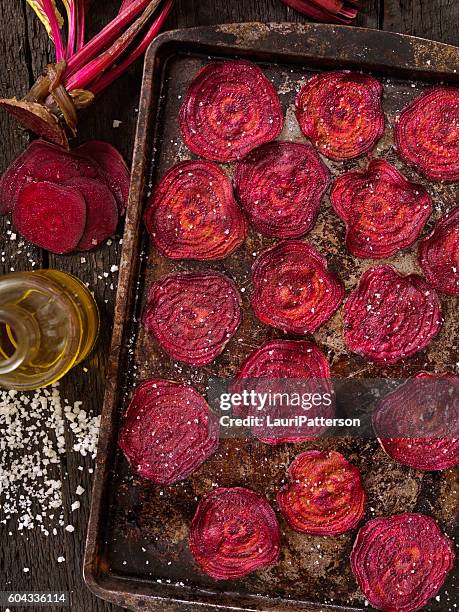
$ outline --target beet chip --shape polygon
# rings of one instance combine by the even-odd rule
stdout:
[[[366,171],[352,171],[336,179],[331,195],[331,204],[346,225],[346,244],[350,252],[357,257],[378,259],[389,257],[414,243],[419,236],[432,210],[432,202],[430,196],[422,186],[410,182],[393,166],[384,160],[373,160]]]
[[[218,419],[210,410],[204,398],[192,387],[161,379],[152,379],[143,383],[136,389],[126,414],[120,434],[119,444],[134,472],[158,484],[167,485],[186,479],[218,448],[219,436]]]
[[[406,513],[372,520],[362,527],[357,536],[351,555],[352,570],[363,593],[373,607],[386,612],[414,612],[424,607],[431,598],[439,591],[454,563],[455,555],[452,543],[440,530],[435,520],[423,514]]]
[[[146,226],[157,248],[166,256],[173,259],[218,260],[226,257],[243,243],[247,230],[247,224],[234,198],[232,186],[226,174],[214,163],[205,161],[183,161],[169,170],[154,191],[145,216]]]
[[[327,536],[335,536],[346,532],[355,527],[363,518],[365,511],[366,495],[362,485],[359,470],[351,464],[339,453],[335,451],[321,452],[314,449],[298,455],[289,467],[288,474],[291,482],[282,487],[277,496],[277,501],[280,509],[292,529],[302,533]]]
[[[235,179],[237,197],[254,227],[261,233],[270,236],[282,238],[298,237],[308,232],[314,225],[322,199],[328,187],[330,174],[312,146],[297,143],[283,142],[274,142],[258,148],[236,166]]]
[[[452,295],[459,295],[459,207],[456,207],[448,214],[438,221],[432,233],[421,242],[419,251],[421,268],[426,278],[431,285],[441,292]]]
[[[223,63],[211,63],[201,70],[192,83],[180,112],[180,127],[185,142],[193,153],[214,161],[225,162],[241,159],[254,148],[276,138],[281,132],[283,125],[283,113],[278,96],[273,86],[256,65],[246,61],[231,61]]]
[[[414,166],[427,178],[434,181],[459,181],[459,88],[447,87],[435,87],[414,100],[401,114],[395,129],[395,139],[397,148],[402,158],[405,162]]]
[[[302,334],[314,332],[333,315],[339,306],[344,296],[344,288],[340,280],[327,270],[327,260],[307,243],[299,241],[285,241],[261,253],[255,261],[252,270],[253,291],[251,300],[253,309],[257,317],[264,323],[290,333]]]
[[[211,363],[223,350],[236,331],[241,320],[241,299],[235,284],[223,275],[216,272],[197,272],[195,273],[172,274],[161,279],[151,287],[144,315],[144,325],[156,338],[161,345],[173,358],[188,364],[198,366]]]
[[[273,565],[278,561],[280,550],[280,529],[275,513],[264,497],[253,491],[242,487],[218,488],[206,494],[201,500],[192,521],[189,542],[190,551],[201,570],[216,580],[236,580],[258,569]]]
[[[389,264],[369,268],[363,275],[358,287],[350,296],[345,305],[344,320],[344,335],[345,341],[350,350],[380,364],[394,364],[403,359],[412,355],[426,347],[439,331],[442,323],[441,306],[435,290],[428,285],[421,276],[414,274],[403,276]]]
[[[322,73],[311,78],[300,91],[296,99],[297,118],[301,128],[306,137],[310,139],[323,155],[332,160],[342,160],[355,158],[371,151],[384,132],[385,119],[381,104],[382,86],[374,77],[345,71],[336,72]]]
[[[373,427],[383,449],[396,461],[416,469],[431,471],[448,469],[459,463],[459,378],[455,373],[432,374],[421,372],[384,397],[373,415]]]

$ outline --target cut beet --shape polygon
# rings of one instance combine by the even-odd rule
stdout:
[[[358,469],[347,461],[344,456],[335,451],[320,452],[314,449],[298,455],[290,466],[288,472],[290,483],[286,484],[278,493],[277,500],[280,509],[291,528],[298,532],[326,536],[337,536],[354,528],[363,518],[365,511],[366,496]]]
[[[16,118],[24,127],[41,137],[63,147],[68,148],[68,140],[64,129],[55,115],[43,104],[31,101],[13,99],[4,99],[0,100],[0,108],[3,108]]]
[[[274,564],[278,561],[280,550],[280,529],[275,513],[265,498],[251,490],[241,487],[218,488],[208,493],[201,499],[191,524],[189,543],[190,550],[196,562],[205,573],[217,580],[234,580],[245,576],[254,571]]]
[[[307,341],[276,340],[266,343],[251,354],[242,366],[236,377],[231,392],[242,394],[245,390],[248,394],[253,391],[266,397],[284,397],[282,393],[288,393],[291,398],[295,396],[305,398],[307,394],[320,394],[323,399],[328,395],[330,399],[323,402],[316,402],[307,409],[292,400],[291,406],[281,402],[274,402],[260,406],[256,405],[232,409],[235,416],[259,416],[263,421],[253,424],[252,429],[253,434],[266,444],[296,443],[313,439],[319,436],[326,430],[325,426],[302,423],[295,423],[272,427],[267,421],[268,416],[271,424],[278,419],[287,419],[297,416],[305,416],[313,421],[315,417],[332,418],[335,414],[333,391],[330,379],[330,370],[326,356],[314,343]]]
[[[363,593],[373,607],[388,612],[414,612],[424,607],[431,598],[439,591],[454,563],[455,555],[452,542],[440,530],[436,522],[432,517],[421,514],[406,513],[370,520],[358,533],[351,555],[351,567]]]
[[[416,469],[432,471],[448,469],[459,463],[459,378],[455,373],[431,374],[422,372],[407,381],[381,401],[373,416],[373,427],[383,449],[396,461]]]
[[[81,177],[83,178],[74,178],[65,182],[65,185],[76,188],[83,196],[87,206],[87,213],[86,224],[83,236],[78,245],[78,250],[90,250],[95,248],[115,233],[118,223],[118,209],[116,201],[110,189],[104,184],[97,180]]]
[[[234,198],[232,187],[227,175],[214,163],[205,161],[184,161],[171,168],[166,174],[153,192],[145,217],[146,226],[157,248],[166,256],[172,259],[218,260],[226,257],[243,243],[247,230],[247,224]]]
[[[54,253],[69,253],[76,248],[83,235],[87,216],[85,199],[77,189],[47,182],[39,182],[26,185],[21,191],[13,213],[13,223],[20,234],[32,243]]]
[[[308,232],[314,225],[321,202],[329,183],[329,173],[312,146],[297,143],[283,142],[274,142],[258,148],[237,165],[235,174],[236,194],[251,222],[258,231],[268,236],[283,238],[298,237]]]
[[[290,333],[302,334],[314,332],[333,315],[339,306],[344,296],[344,287],[340,280],[328,271],[326,259],[307,243],[299,241],[285,241],[261,253],[255,261],[252,270],[253,291],[251,301],[256,316],[264,323]]]
[[[427,178],[434,181],[459,181],[459,88],[447,87],[437,87],[426,92],[416,99],[402,112],[395,128],[395,140],[398,151],[405,162],[414,166]]]
[[[172,274],[161,279],[151,287],[143,319],[145,327],[153,334],[161,345],[173,358],[188,364],[198,366],[211,363],[223,350],[236,331],[241,320],[241,299],[235,284],[223,275],[216,272],[197,272],[195,273]]]
[[[278,96],[273,86],[256,65],[246,61],[232,61],[223,63],[212,63],[201,70],[192,83],[180,112],[180,127],[185,142],[191,151],[207,159],[223,162],[241,159],[257,146],[275,139],[282,132],[283,122],[283,113]]]
[[[344,335],[345,341],[350,350],[380,364],[393,364],[416,353],[426,347],[439,331],[442,323],[441,305],[435,290],[427,284],[421,276],[414,274],[403,276],[389,264],[369,268],[361,278],[358,288],[353,292],[345,304],[344,323]]]
[[[298,121],[303,132],[315,145],[323,155],[333,160],[352,159],[371,151],[384,132],[385,121],[381,103],[382,93],[382,86],[374,77],[343,71],[318,74],[311,78],[299,92],[296,102]]]
[[[421,242],[419,251],[421,268],[426,278],[431,285],[441,292],[452,295],[459,295],[459,207],[455,207],[450,213],[439,220],[436,225],[433,232]]]
[[[373,160],[366,171],[355,171],[347,173],[336,180],[331,195],[332,206],[346,224],[346,245],[350,252],[357,257],[378,259],[389,257],[414,243],[419,236],[432,210],[432,201],[426,190],[420,185],[410,182],[393,166],[384,160]]]
[[[209,457],[213,454],[218,446],[219,438],[218,419],[210,410],[204,398],[192,387],[161,379],[151,379],[140,385],[135,392],[126,414],[120,434],[119,444],[132,468],[137,474],[158,484],[167,485],[186,479]]]

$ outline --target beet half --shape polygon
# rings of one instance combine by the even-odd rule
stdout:
[[[192,152],[209,160],[225,162],[241,159],[257,146],[275,139],[281,132],[283,125],[283,111],[276,91],[270,82],[256,65],[247,61],[230,61],[222,63],[212,63],[203,68],[195,78],[189,88],[179,116],[180,126],[184,141]]]
[[[276,142],[264,145],[253,151],[237,165],[235,175],[236,195],[252,224],[259,232],[268,236],[283,238],[298,237],[307,233],[314,225],[322,199],[329,185],[329,172],[311,145],[287,142]]]
[[[403,359],[411,356],[426,347],[439,331],[442,323],[441,305],[434,289],[429,286],[421,276],[414,274],[403,276],[396,269],[389,265],[381,265],[369,269],[363,274],[358,287],[347,300],[344,311],[344,339],[350,350],[378,364],[394,364]]]
[[[215,163],[204,161],[185,161],[176,165],[169,170],[154,190],[145,215],[145,223],[153,241],[162,254],[172,259],[218,260],[226,257],[242,244],[246,236],[247,224],[234,198],[232,186],[226,174]]]
[[[439,591],[454,563],[455,555],[452,543],[447,536],[442,533],[434,519],[422,514],[407,513],[387,517],[377,518],[368,522],[358,533],[351,555],[352,570],[362,591],[372,606],[386,612],[414,612],[424,607],[431,598]]]
[[[389,257],[414,243],[419,236],[432,210],[432,201],[426,190],[420,185],[410,182],[393,166],[384,160],[372,160],[366,171],[354,171],[343,175],[336,180],[331,195],[331,203],[336,212],[346,224],[346,245],[350,252],[357,257],[377,259]]]
[[[378,80],[370,76],[344,71],[321,73],[311,78],[300,91],[296,100],[296,112],[298,121],[303,132],[325,157],[337,161],[356,158],[372,150],[384,132],[385,120],[381,102],[383,88]]]
[[[208,493],[201,499],[192,522],[189,540],[190,551],[201,570],[216,580],[234,580],[245,576],[254,571],[274,564],[278,561],[280,550],[280,529],[275,513],[264,497],[253,491],[242,487],[218,488]]]
[[[217,449],[219,440],[219,427],[217,417],[212,413],[203,397],[191,387],[162,379],[151,379],[138,386],[126,413],[119,439],[119,445],[134,472],[158,484],[167,485],[186,479]]]

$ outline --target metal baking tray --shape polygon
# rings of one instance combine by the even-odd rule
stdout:
[[[394,463],[383,452],[376,441],[369,439],[336,438],[296,445],[267,446],[255,440],[223,439],[217,453],[186,481],[169,487],[158,487],[132,474],[116,446],[120,421],[136,383],[154,375],[191,383],[204,394],[210,376],[231,377],[248,354],[265,340],[282,335],[260,324],[252,314],[247,300],[250,292],[250,268],[256,253],[273,242],[252,231],[242,248],[223,262],[205,264],[194,262],[173,262],[161,257],[149,242],[141,218],[151,186],[177,161],[191,157],[181,140],[176,117],[189,82],[203,65],[216,59],[247,58],[259,64],[280,93],[287,118],[282,139],[304,141],[292,111],[297,88],[315,71],[343,68],[370,72],[382,80],[385,87],[384,106],[388,120],[387,131],[374,152],[401,167],[406,175],[426,184],[435,201],[435,211],[426,231],[443,211],[459,200],[459,185],[430,185],[401,164],[393,150],[392,126],[397,113],[432,82],[459,83],[459,48],[402,35],[356,28],[313,25],[247,23],[198,28],[164,33],[151,46],[146,56],[133,161],[133,173],[124,239],[111,351],[84,568],[85,580],[94,594],[128,608],[147,610],[245,609],[252,610],[369,610],[351,574],[348,560],[355,531],[332,539],[296,534],[282,522],[283,550],[279,564],[234,582],[217,582],[201,573],[194,564],[187,547],[188,528],[199,498],[216,483],[221,486],[247,486],[265,494],[272,503],[292,458],[306,448],[334,448],[342,452],[360,468],[369,498],[366,519],[406,511],[423,511],[436,517],[445,531],[451,534],[457,513],[457,472],[422,473]],[[221,357],[207,368],[191,368],[173,362],[144,331],[139,322],[148,287],[153,280],[172,270],[221,269],[244,288],[244,323]],[[446,322],[440,334],[426,351],[396,367],[383,369],[347,353],[341,337],[341,310],[313,336],[328,353],[334,377],[406,377],[421,369],[443,370],[454,368],[459,360],[458,299],[442,296]],[[344,226],[332,211],[326,197],[316,227],[306,238],[328,257],[331,268],[338,272],[349,290],[355,287],[362,272],[373,263],[350,256],[344,248]],[[418,271],[415,246],[390,260],[403,272]],[[444,595],[427,609],[447,612],[454,599],[454,579],[449,578]],[[365,159],[339,164],[327,162],[333,175],[367,164]]]

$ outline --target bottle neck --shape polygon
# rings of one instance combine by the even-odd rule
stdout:
[[[1,305],[0,310],[0,375],[8,374],[18,369],[25,361],[29,355],[31,347],[35,345],[39,334],[39,330],[33,320],[26,311],[19,307],[10,305]]]

